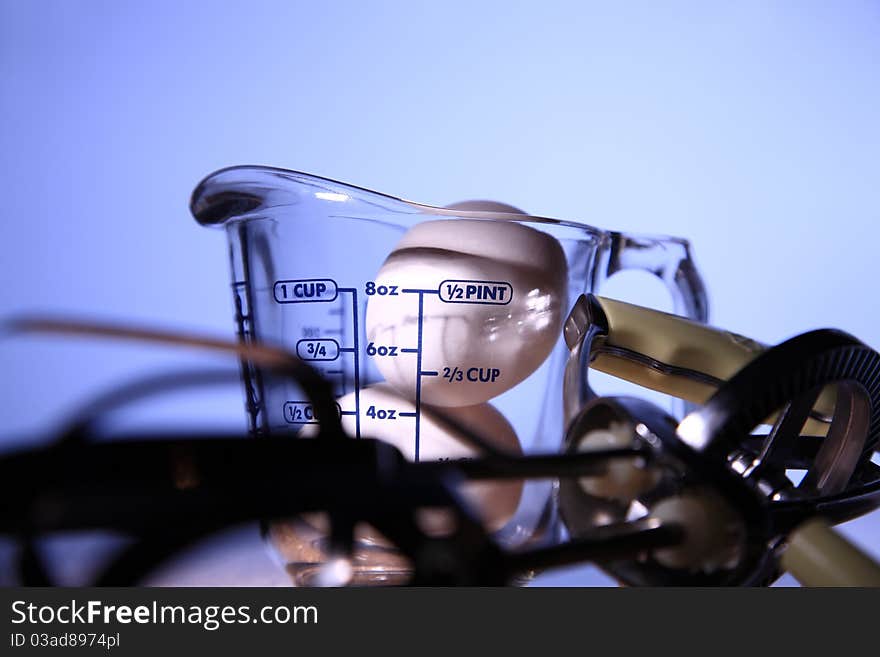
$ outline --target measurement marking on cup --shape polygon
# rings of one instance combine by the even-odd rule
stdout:
[[[345,316],[344,307],[337,308],[332,308],[328,311],[329,315],[338,317],[340,334],[340,341],[345,343]],[[347,394],[346,383],[349,379],[347,369],[347,359],[343,358],[340,362],[340,373],[339,386],[341,394],[340,396]]]
[[[416,368],[417,376],[416,376],[415,425],[415,441],[414,458],[415,462],[419,462],[420,448],[420,435],[421,383],[422,359],[423,335],[424,294],[424,292],[418,292],[418,311]]]
[[[401,348],[400,353],[416,353],[416,372],[415,413],[400,413],[400,417],[414,417],[415,421],[414,438],[414,460],[418,463],[420,455],[420,427],[421,405],[421,382],[422,376],[432,376],[438,373],[423,372],[422,365],[424,298],[425,294],[438,294],[438,289],[402,288],[401,292],[407,294],[418,294],[417,348]]]
[[[370,406],[366,412],[366,416],[373,419],[384,420],[396,420],[398,413],[397,409],[385,408],[380,408],[378,409],[374,406]]]
[[[296,352],[298,357],[306,361],[334,361],[339,357],[340,349],[339,343],[335,339],[329,338],[323,339],[301,339],[296,344]]]
[[[288,401],[283,406],[283,414],[285,421],[291,424],[318,424],[319,420],[311,402],[305,401]],[[337,412],[341,415],[343,414],[339,405],[336,403]]]
[[[380,296],[397,296],[399,293],[399,286],[393,285],[378,285],[373,281],[368,281],[365,286],[365,292],[367,296],[379,295]]]
[[[444,280],[439,287],[438,293],[441,301],[448,303],[465,303],[474,304],[505,305],[510,304],[513,292],[511,283],[500,281],[458,280]]]
[[[467,381],[478,383],[494,383],[501,375],[501,371],[499,368],[477,367],[471,367],[464,369],[455,366],[453,367],[444,367],[442,377],[450,383]]]
[[[418,295],[417,334],[417,344],[415,348],[386,344],[368,343],[366,353],[372,357],[393,357],[399,354],[416,354],[415,411],[393,413],[391,409],[378,409],[372,405],[366,414],[373,419],[391,420],[397,418],[414,418],[414,461],[420,461],[420,446],[422,377],[441,377],[451,384],[456,382],[493,383],[502,375],[500,368],[463,366],[444,367],[442,371],[422,369],[423,355],[425,295],[436,295],[445,303],[464,303],[505,305],[511,302],[513,292],[511,284],[501,281],[445,280],[436,289],[408,288],[387,284],[378,285],[373,281],[366,282],[365,291],[368,296],[394,296],[400,293]],[[357,416],[360,420],[360,408],[358,400]],[[358,395],[359,378],[354,392]],[[339,288],[341,293],[349,288]],[[357,314],[357,304],[354,308]]]
[[[424,293],[420,292],[418,296],[418,305],[417,352],[417,361],[416,370],[419,374],[422,369],[423,329],[424,299]],[[415,461],[418,462],[420,453],[420,439],[421,375],[416,376],[416,401],[415,434]]]
[[[440,370],[423,369],[425,295],[436,295],[443,303],[463,303],[505,305],[511,302],[513,292],[511,284],[501,281],[445,280],[435,289],[411,288],[368,281],[363,290],[368,298],[412,294],[418,297],[417,342],[416,347],[373,342],[366,342],[365,355],[375,358],[394,358],[404,354],[415,354],[415,412],[403,412],[397,409],[368,406],[365,416],[373,420],[393,421],[402,418],[414,418],[414,461],[420,461],[421,435],[421,405],[422,377],[440,377],[447,383],[493,383],[503,374],[499,368],[464,365],[445,367]],[[360,351],[361,338],[359,320],[358,288],[338,286],[335,280],[328,278],[275,281],[273,292],[277,303],[313,303],[332,302],[342,294],[350,294],[350,304],[336,304],[327,311],[327,315],[339,318],[339,328],[309,332],[303,331],[303,338],[296,343],[296,353],[302,360],[315,362],[334,361],[335,369],[322,370],[325,375],[341,375],[345,381],[341,384],[344,395],[347,376],[348,358],[339,359],[341,354],[353,354],[354,410],[343,411],[336,405],[341,416],[354,416],[356,438],[361,438]],[[313,424],[318,422],[310,402],[294,402],[284,403],[284,420],[290,424]],[[352,314],[350,327],[345,316],[349,306]],[[348,338],[348,331],[352,329],[352,338]],[[325,337],[332,334],[337,338]]]
[[[351,294],[353,329],[353,347],[341,349],[341,351],[353,353],[354,361],[354,378],[355,412],[356,438],[360,440],[361,434],[360,395],[360,384],[359,351],[358,347],[359,341],[358,316],[359,311],[356,288],[339,288],[338,291]]]
[[[392,357],[396,357],[398,354],[398,347],[393,345],[377,345],[373,342],[369,342],[366,348],[366,352],[369,356]]]
[[[284,280],[276,281],[273,287],[273,295],[277,303],[300,303],[331,302],[337,298],[339,289],[334,279],[299,279],[297,280]]]

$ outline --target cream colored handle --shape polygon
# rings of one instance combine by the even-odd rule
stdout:
[[[595,297],[605,314],[608,331],[604,340],[596,340],[591,368],[619,377],[645,387],[699,404],[705,403],[721,384],[765,350],[766,346],[746,337],[696,322],[679,316],[603,297]],[[827,419],[833,415],[835,395],[833,388],[827,388],[821,395],[814,410]],[[828,424],[809,420],[804,430],[815,435],[824,435]]]
[[[718,329],[671,314],[603,297],[597,297],[608,322],[608,336],[599,346],[597,356],[591,364],[593,368],[647,387],[697,403],[704,403],[724,380],[725,381],[765,349],[764,345],[739,335]],[[701,383],[689,374],[693,372],[703,375],[707,381]]]
[[[880,587],[880,564],[851,543],[820,519],[813,519],[801,525],[789,536],[788,543],[780,559],[782,567],[793,575],[803,586],[814,587]]]

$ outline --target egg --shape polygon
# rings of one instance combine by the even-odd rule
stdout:
[[[385,260],[368,291],[366,317],[367,352],[387,382],[405,396],[414,399],[418,393],[423,403],[447,407],[472,406],[496,397],[526,379],[547,358],[559,338],[567,302],[567,260],[559,242],[554,237],[514,221],[454,219],[422,222],[408,230]]]
[[[486,403],[469,406],[435,409],[425,405],[421,406],[418,448],[416,444],[415,419],[416,405],[389,385],[382,383],[362,389],[359,394],[360,414],[360,436],[367,438],[376,438],[397,447],[409,461],[431,461],[468,459],[479,455],[479,449],[443,425],[436,414],[440,412],[462,426],[476,433],[489,443],[510,454],[522,455],[521,445],[511,425],[497,409]],[[522,480],[468,482],[459,490],[480,517],[487,529],[493,531],[502,528],[513,515],[518,507],[523,485]],[[355,393],[350,393],[338,399],[339,407],[345,411],[356,409]],[[352,415],[342,415],[343,428],[352,436],[356,435],[356,418]],[[317,425],[306,425],[299,435],[305,437],[317,435]]]
[[[741,517],[718,494],[710,490],[692,489],[660,500],[651,507],[650,514],[664,523],[678,525],[684,530],[684,538],[680,544],[656,550],[653,555],[658,562],[669,568],[708,572],[734,567],[741,554],[744,531]]]
[[[655,486],[659,478],[659,473],[654,469],[648,467],[637,459],[613,459],[606,466],[603,474],[578,479],[578,484],[586,493],[600,498],[613,499],[628,503],[643,493]],[[632,447],[634,440],[634,432],[631,426],[621,422],[611,422],[609,426],[596,428],[591,431],[580,440],[577,451],[584,452],[599,450]]]

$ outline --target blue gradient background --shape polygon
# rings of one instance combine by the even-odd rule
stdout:
[[[880,132],[880,5],[877,1],[700,3],[246,2],[128,2],[0,0],[0,156],[2,200],[0,314],[50,310],[137,321],[232,336],[225,236],[198,227],[187,212],[188,194],[202,176],[227,164],[260,163],[299,169],[431,204],[477,197],[499,199],[535,213],[634,231],[688,236],[712,295],[712,322],[770,343],[811,328],[834,324],[880,347],[876,283]],[[6,442],[47,429],[102,388],[137,374],[193,361],[193,356],[162,349],[40,339],[0,342],[3,379],[0,434]],[[662,294],[648,279],[620,280],[603,291],[663,306]],[[232,390],[230,405],[208,397],[197,406],[207,416],[241,422],[240,394]],[[864,546],[877,552],[880,520],[875,515],[846,528]],[[598,581],[591,570],[547,577],[554,584]]]

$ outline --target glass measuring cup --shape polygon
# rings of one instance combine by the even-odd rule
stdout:
[[[241,339],[283,345],[333,380],[343,424],[353,436],[376,437],[396,444],[410,460],[466,458],[474,452],[444,432],[434,415],[438,409],[514,453],[557,452],[564,436],[562,384],[567,352],[561,325],[580,293],[596,292],[607,277],[626,268],[651,272],[667,285],[677,313],[702,322],[708,318],[707,297],[685,239],[630,235],[577,223],[504,212],[430,207],[304,173],[266,167],[242,166],[220,170],[206,177],[194,191],[190,209],[200,224],[225,228],[229,240],[237,330]],[[512,546],[537,537],[554,525],[550,482],[529,482],[524,485],[488,484],[465,491],[499,541]],[[313,435],[317,419],[305,395],[294,385],[244,362],[243,373],[250,426],[255,435]],[[278,524],[269,532],[296,582],[323,581],[316,565],[326,560],[320,519]],[[398,581],[407,568],[368,530],[359,535],[367,549],[354,565],[354,581]]]

